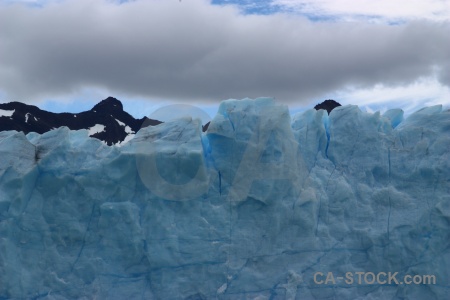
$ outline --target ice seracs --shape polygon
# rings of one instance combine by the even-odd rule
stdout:
[[[401,110],[392,110],[383,114],[362,112],[357,106],[339,106],[330,111],[312,109],[291,117],[287,108],[270,99],[225,100],[204,134],[200,121],[189,117],[140,129],[133,139],[121,147],[111,147],[90,136],[89,130],[71,130],[64,126],[42,134],[0,131],[0,299],[349,299],[446,299],[448,294],[448,272],[450,265],[450,150],[450,111],[431,106],[405,118]],[[405,275],[435,275],[436,284],[358,284],[356,279],[351,285],[337,279],[334,285],[313,282],[316,272],[342,277],[347,272],[370,272],[375,274],[397,272],[400,282]],[[117,126],[124,127],[108,114],[108,118]],[[96,107],[98,114],[106,106]],[[93,126],[96,132],[103,128]]]

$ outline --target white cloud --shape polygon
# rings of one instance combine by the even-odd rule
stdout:
[[[398,21],[416,19],[425,19],[437,21],[448,21],[450,18],[450,1],[448,0],[350,0],[274,0],[272,4],[280,5],[291,10],[304,14],[310,14],[320,16],[332,16],[346,20],[366,18],[371,18]]]
[[[450,88],[441,84],[434,78],[422,78],[411,84],[404,86],[388,86],[381,84],[376,85],[372,88],[362,89],[349,88],[336,92],[329,96],[338,100],[343,104],[353,104],[367,110],[368,112],[380,110],[382,112],[392,108],[402,108],[407,116],[425,106],[430,106],[442,104],[445,107],[450,107]]]
[[[330,93],[351,86],[355,90],[378,92],[372,87],[387,86],[408,89],[420,78],[436,76],[443,85],[450,86],[450,63],[449,22],[414,21],[397,25],[337,22],[313,22],[304,17],[286,14],[243,16],[236,7],[211,5],[210,1],[171,1],[167,0],[133,1],[120,5],[110,0],[47,0],[50,4],[37,9],[26,5],[0,5],[0,101],[18,101],[35,102],[40,99],[79,99],[89,91],[101,91],[88,98],[98,100],[112,95],[120,99],[150,99],[160,101],[202,103],[231,98],[273,96],[282,102],[297,105],[308,103],[313,99],[323,99]]]
[[[33,7],[41,7],[50,3],[55,2],[60,2],[65,0],[0,0],[0,5],[22,4]]]

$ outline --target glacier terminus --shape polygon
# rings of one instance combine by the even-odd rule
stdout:
[[[352,105],[336,107],[329,115],[325,110],[310,110],[291,116],[287,107],[267,98],[223,101],[207,130],[203,132],[200,120],[187,117],[140,129],[133,138],[119,147],[107,145],[89,136],[88,130],[73,130],[63,127],[41,134],[12,131],[0,132],[0,299],[334,299],[446,299],[450,292],[450,111],[438,106],[426,107],[406,117],[400,108],[382,113],[367,113]],[[398,273],[395,281],[382,283],[365,280],[358,282],[357,272],[379,274]],[[406,284],[405,275],[417,276],[434,275],[435,282]],[[353,283],[337,279],[353,273]]]

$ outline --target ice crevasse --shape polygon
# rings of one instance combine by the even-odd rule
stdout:
[[[200,120],[185,118],[141,129],[131,141],[121,147],[110,147],[89,136],[87,130],[71,131],[64,127],[39,135],[9,131],[0,133],[0,299],[393,299],[446,299],[450,290],[450,112],[439,106],[425,108],[405,118],[399,109],[371,114],[349,105],[336,108],[329,115],[323,110],[309,110],[291,117],[287,108],[269,99],[224,100],[206,132],[202,133]],[[406,275],[419,279],[432,274],[436,282],[416,284],[403,282]],[[390,283],[385,275],[382,284],[370,276],[398,272]],[[353,274],[353,283],[340,279],[348,273]],[[357,271],[368,275],[359,283]]]

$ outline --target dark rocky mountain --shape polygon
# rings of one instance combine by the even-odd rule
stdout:
[[[319,104],[317,104],[314,108],[317,110],[322,109],[326,110],[329,115],[331,111],[335,108],[341,106],[341,104],[340,104],[334,100],[330,99],[328,100],[326,100]]]
[[[39,109],[38,107],[18,102],[13,102],[0,104],[0,131],[12,130],[21,131],[25,133],[34,132],[41,134],[59,127],[66,126],[72,130],[88,129],[90,132],[90,136],[103,141],[109,145],[118,144],[130,138],[143,127],[159,125],[161,121],[150,119],[145,117],[141,119],[136,119],[132,116],[123,110],[123,106],[120,101],[113,97],[109,97],[96,104],[91,110],[78,113],[54,113]],[[342,105],[333,100],[326,100],[315,106],[315,110],[324,109],[329,113],[335,108]],[[203,125],[203,131],[208,130],[209,122]]]
[[[11,130],[21,131],[26,134],[30,132],[36,132],[41,134],[51,130],[63,126],[67,126],[70,130],[89,129],[91,136],[103,141],[109,145],[120,143],[137,132],[143,125],[145,120],[145,126],[154,126],[163,122],[146,118],[136,119],[123,110],[123,106],[120,101],[113,97],[109,97],[97,104],[90,110],[74,114],[72,113],[54,113],[42,110],[35,106],[16,102],[0,104],[0,131]]]

